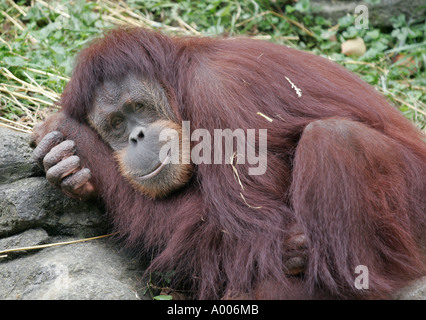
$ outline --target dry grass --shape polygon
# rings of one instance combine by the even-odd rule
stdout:
[[[60,93],[54,91],[49,87],[39,83],[26,71],[38,74],[41,77],[55,77],[68,82],[69,78],[59,72],[50,72],[33,68],[27,68],[23,67],[22,73],[25,75],[25,79],[19,78],[13,74],[10,70],[5,67],[0,67],[0,75],[7,79],[7,82],[0,82],[0,108],[8,102],[13,103],[16,108],[22,111],[24,115],[15,120],[11,120],[0,116],[0,126],[11,128],[23,132],[31,132],[33,126],[38,122],[43,119],[57,107],[55,104],[60,98]],[[189,35],[193,35],[198,36],[200,33],[180,19],[177,19],[178,27],[165,25],[152,20],[145,16],[136,14],[132,10],[124,1],[98,1],[98,4],[102,11],[108,13],[101,15],[103,20],[107,21],[116,26],[127,25],[142,27],[153,29],[153,28],[160,29],[172,34]],[[2,10],[1,9],[0,14],[15,27],[20,31],[25,31],[25,26],[20,19],[27,14],[28,8],[24,6],[20,6],[13,1],[8,0],[9,4],[19,12],[13,16]],[[59,10],[51,5],[47,2],[40,0],[34,2],[46,7],[67,18],[70,18],[68,14]],[[0,42],[4,43],[12,52],[12,45],[5,39],[0,36]],[[38,43],[38,40],[28,34],[27,40],[34,44]]]
[[[20,116],[7,119],[0,114],[0,126],[13,128],[19,131],[30,132],[33,126],[57,108],[55,104],[59,99],[60,93],[52,89],[48,83],[54,79],[65,82],[69,80],[67,76],[53,68],[43,70],[36,67],[22,67],[19,71],[19,76],[4,66],[0,68],[0,109],[7,105],[19,110]],[[153,20],[151,14],[138,14],[124,1],[96,1],[97,11],[101,13],[101,18],[113,26],[129,25],[161,30],[169,34],[199,36],[203,34],[193,22],[190,26],[178,16],[174,17],[169,25]],[[34,45],[40,43],[41,39],[37,39],[29,33],[25,33],[26,27],[24,18],[29,11],[30,7],[19,5],[11,0],[6,1],[10,5],[8,10],[0,10],[0,20],[3,16],[3,25],[5,30],[0,37],[0,42],[6,46],[12,55],[25,60],[29,60],[13,50],[13,44],[9,35],[25,34],[25,42]],[[414,100],[403,93],[396,94],[381,87],[377,88],[388,96],[396,105],[414,110],[415,114],[414,122],[419,118],[419,123],[423,123],[426,118],[426,105],[421,101]],[[236,15],[235,27],[242,27],[261,17],[272,16],[284,20],[305,33],[310,37],[314,36],[312,31],[308,29],[302,24],[284,15],[269,10],[257,13],[248,19],[240,19],[241,11],[240,4],[236,2],[239,10]],[[65,18],[70,18],[69,14],[47,1],[33,0],[32,5],[36,4],[46,8]],[[373,68],[385,75],[388,71],[373,63],[361,61],[344,61],[345,64],[364,65]],[[298,41],[298,36],[281,36],[280,40],[293,46],[292,41]],[[263,34],[251,34],[255,38],[267,40],[272,36]],[[423,87],[415,89],[426,94],[426,89]],[[296,93],[300,95],[299,89],[294,86]],[[271,119],[261,114],[266,120]]]
[[[15,248],[7,249],[0,251],[0,258],[6,258],[10,253],[26,251],[36,250],[53,247],[66,245],[79,243],[89,241],[100,239],[113,236],[118,234],[118,232],[113,233],[99,236],[81,239],[63,242],[60,242],[48,244],[33,246]]]
[[[0,68],[0,74],[6,78],[8,82],[0,82],[0,107],[8,102],[13,103],[16,108],[22,111],[24,115],[15,120],[11,120],[0,116],[0,126],[8,127],[25,132],[30,132],[32,127],[39,121],[44,119],[47,115],[57,108],[55,104],[59,99],[60,93],[54,91],[49,87],[39,83],[26,72],[24,70],[25,79],[16,77],[12,72],[5,67]],[[177,26],[166,25],[157,21],[151,20],[149,16],[137,14],[123,1],[97,1],[100,11],[105,13],[101,14],[102,19],[116,26],[129,25],[153,29],[153,28],[162,30],[170,34],[200,36],[201,32],[178,17],[174,18]],[[2,10],[0,14],[15,27],[20,31],[25,31],[26,26],[21,20],[27,13],[29,8],[25,6],[21,6],[10,0],[6,1],[18,12],[13,16]],[[42,77],[56,77],[62,80],[69,81],[68,77],[58,72],[49,72],[32,68],[23,68]],[[38,4],[47,8],[57,13],[66,18],[70,17],[67,13],[61,10],[45,1],[39,0],[35,0],[32,4]],[[266,15],[277,15],[276,13],[269,11],[259,13],[253,17],[239,22],[237,26],[239,27],[243,26],[256,18]],[[298,26],[310,34],[312,33],[302,25],[284,16],[279,17],[286,19],[291,23]],[[37,44],[40,41],[28,34],[26,40],[33,44]],[[5,39],[0,36],[0,41],[7,45],[10,51],[12,51],[12,45]],[[283,37],[280,38],[285,41],[298,40],[298,37],[293,36]],[[254,38],[266,40],[272,38],[267,35],[255,35]]]

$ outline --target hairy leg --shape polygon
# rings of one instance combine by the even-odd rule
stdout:
[[[426,172],[424,164],[413,156],[408,149],[379,132],[360,123],[338,119],[327,119],[312,122],[305,128],[296,151],[294,163],[292,190],[292,203],[298,220],[308,238],[309,260],[306,275],[307,286],[311,291],[332,297],[375,298],[387,297],[393,290],[407,281],[424,274],[424,267],[415,235],[416,224],[425,222],[424,212],[421,213],[421,194],[425,189]],[[356,278],[360,275],[357,266],[366,266],[368,273],[368,290],[365,283],[362,289],[355,287]],[[413,208],[411,203],[420,204],[417,208]]]

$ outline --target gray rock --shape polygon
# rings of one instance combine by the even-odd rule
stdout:
[[[141,292],[137,292],[140,287],[140,272],[136,267],[136,262],[132,260],[122,252],[118,252],[116,248],[108,241],[98,240],[93,240],[87,242],[56,247],[41,250],[35,255],[27,256],[9,261],[0,261],[0,299],[58,299],[62,300],[79,299],[87,300],[92,299],[101,300],[118,299],[123,300],[146,299]],[[71,239],[56,239],[60,241],[65,241]]]
[[[19,234],[6,238],[0,239],[0,252],[4,250],[15,248],[29,247],[39,245],[48,242],[49,236],[45,230],[41,229],[31,229]],[[24,254],[28,251],[19,251],[21,252],[8,253],[8,258],[15,257],[20,254]]]
[[[396,299],[401,300],[426,300],[426,276],[422,278],[415,281],[410,285],[404,288],[396,295]]]
[[[87,237],[102,234],[107,230],[107,224],[99,208],[93,204],[80,202],[66,197],[57,189],[49,185],[45,178],[41,177],[32,177],[16,181],[12,183],[0,185],[0,236],[6,236],[17,233],[30,228],[43,227],[52,234],[61,234],[82,236]]]
[[[77,239],[105,234],[109,226],[101,208],[94,203],[85,203],[68,198],[46,181],[44,172],[40,170],[32,157],[32,150],[28,144],[28,135],[0,127],[0,251],[19,247],[23,247],[68,240],[67,236]],[[132,258],[117,250],[113,244],[103,240],[94,240],[87,242],[38,250],[30,250],[17,253],[8,253],[6,258],[0,258],[0,299],[136,299],[144,296],[140,293],[137,297],[141,269]]]
[[[32,150],[29,145],[28,135],[2,127],[0,127],[0,184],[12,182],[22,178],[38,175],[42,175],[42,172],[32,157]]]
[[[102,234],[107,230],[107,224],[98,206],[90,203],[83,203],[66,197],[57,189],[49,185],[45,178],[44,172],[40,170],[32,156],[33,152],[29,145],[29,135],[5,128],[0,127],[0,237],[10,236],[28,229],[40,227],[45,229],[51,234],[61,234],[87,237]]]
[[[369,24],[376,26],[391,26],[392,24],[391,18],[403,14],[407,17],[407,21],[411,20],[424,18],[425,15],[424,0],[382,0],[378,3],[371,4],[364,1],[350,0],[311,0],[311,6],[318,15],[329,18],[335,23],[336,23],[338,19],[348,14],[353,15],[357,6],[360,5],[366,5],[368,9],[369,19]]]

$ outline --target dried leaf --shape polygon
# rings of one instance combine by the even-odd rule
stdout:
[[[342,53],[348,56],[362,56],[366,51],[366,47],[364,42],[362,38],[355,38],[357,39],[352,39],[348,40],[341,44],[341,49]]]

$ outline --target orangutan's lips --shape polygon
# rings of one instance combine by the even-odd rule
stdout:
[[[151,172],[145,175],[138,177],[138,180],[143,181],[147,180],[157,175],[169,162],[171,156],[170,155],[170,149],[168,153],[168,154],[164,160],[158,165],[156,169],[155,169]]]

